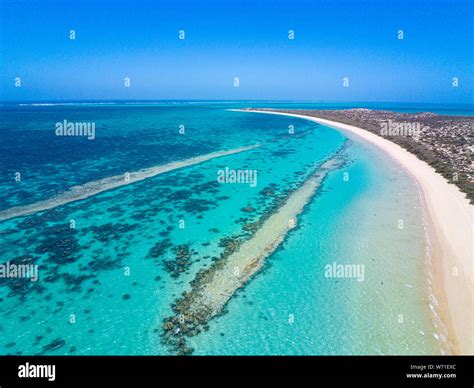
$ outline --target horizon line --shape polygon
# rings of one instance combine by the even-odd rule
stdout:
[[[80,102],[84,103],[105,102],[222,102],[269,102],[300,103],[304,102],[311,103],[319,103],[328,104],[332,103],[349,104],[358,104],[362,103],[375,104],[417,104],[436,105],[459,106],[469,106],[474,108],[474,104],[469,102],[462,103],[456,102],[431,102],[409,101],[362,101],[326,100],[296,99],[175,99],[167,98],[165,99],[41,99],[37,100],[33,99],[17,100],[0,100],[0,104],[7,103],[75,103]]]

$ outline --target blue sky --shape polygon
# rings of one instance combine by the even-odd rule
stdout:
[[[473,77],[473,19],[472,0],[413,0],[373,1],[352,0],[222,1],[100,0],[92,1],[54,0],[0,0],[0,100],[143,99],[258,99],[459,103],[472,103]],[[76,30],[76,40],[69,39],[69,30]],[[178,30],[185,30],[185,40],[178,39]],[[295,30],[295,40],[288,39],[288,30]],[[124,87],[124,77],[130,77],[131,87]],[[403,30],[404,40],[397,39],[397,30]],[[460,79],[458,88],[452,86],[453,77]],[[21,77],[21,87],[15,87],[15,77]],[[349,77],[349,87],[343,87],[343,77]],[[234,87],[234,77],[239,77],[240,87]]]

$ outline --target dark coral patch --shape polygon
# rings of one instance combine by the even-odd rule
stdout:
[[[164,266],[166,271],[170,273],[173,278],[177,278],[180,274],[184,272],[191,266],[192,262],[191,257],[198,253],[195,251],[191,251],[189,245],[178,245],[174,250],[175,257],[172,259],[168,259],[163,261]]]
[[[43,347],[43,352],[50,352],[58,349],[65,345],[66,341],[62,339],[57,339],[44,346]]]
[[[157,258],[161,256],[171,247],[172,247],[172,244],[170,239],[163,239],[154,244],[154,245],[150,250],[148,253],[147,257],[152,258]]]
[[[92,226],[91,228],[95,235],[96,239],[102,242],[109,242],[115,240],[119,240],[122,236],[122,235],[127,233],[137,228],[137,224],[112,223],[108,223],[100,226]]]

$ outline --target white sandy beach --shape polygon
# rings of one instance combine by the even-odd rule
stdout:
[[[439,304],[438,311],[444,323],[448,328],[448,344],[453,354],[474,354],[474,279],[473,253],[474,249],[473,228],[474,207],[457,187],[449,183],[429,165],[398,145],[386,139],[358,127],[309,116],[266,111],[246,110],[245,112],[253,112],[291,116],[305,119],[343,131],[350,132],[375,145],[396,161],[411,174],[418,183],[424,199],[427,215],[429,239],[432,243],[433,281],[433,292]]]

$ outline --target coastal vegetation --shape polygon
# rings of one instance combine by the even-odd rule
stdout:
[[[450,183],[456,185],[466,196],[472,205],[474,202],[474,171],[473,167],[474,134],[472,130],[472,117],[440,115],[426,112],[416,113],[400,113],[391,111],[362,109],[336,110],[279,110],[277,112],[311,116],[334,121],[361,128],[388,139],[399,145],[430,165]],[[387,122],[403,125],[410,124],[420,128],[420,133],[414,136],[402,133],[383,136],[383,129]],[[273,110],[271,109],[258,109],[262,110]]]

